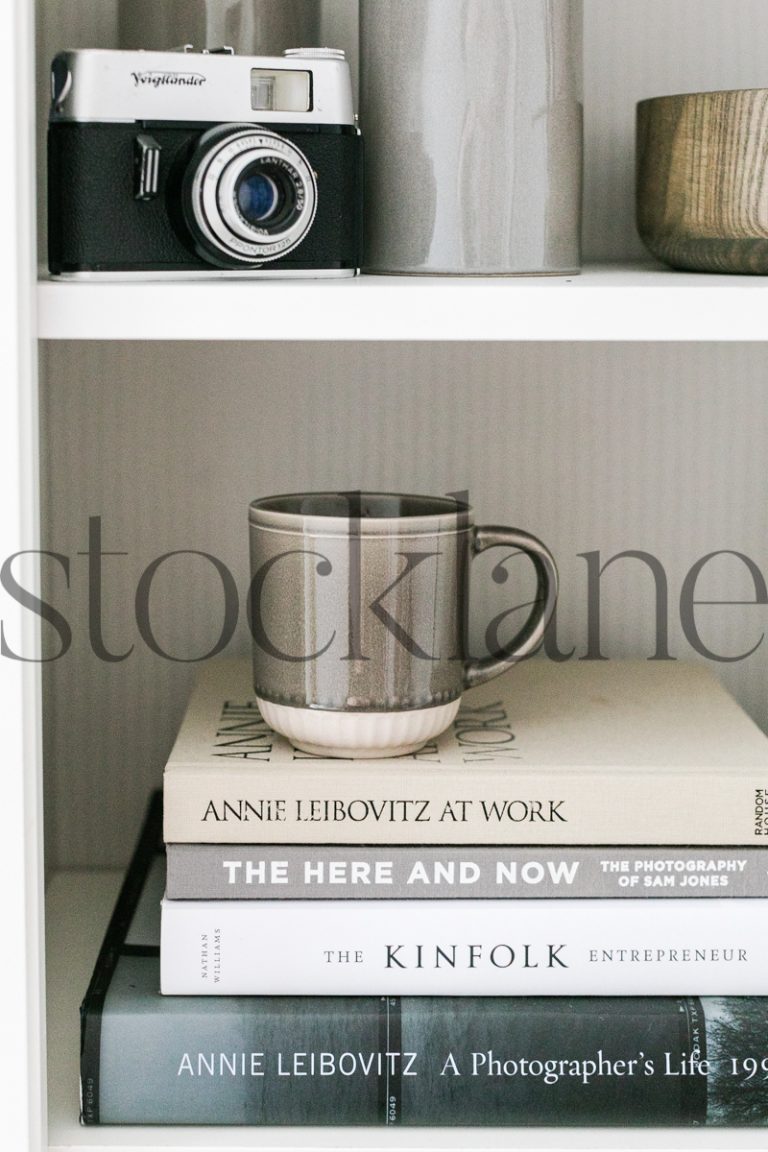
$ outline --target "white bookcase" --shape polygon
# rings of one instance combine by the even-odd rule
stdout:
[[[2,558],[37,549],[69,558],[69,581],[55,557],[21,557],[13,563],[14,578],[58,607],[73,627],[71,651],[43,665],[0,656],[0,699],[5,753],[4,918],[4,1146],[15,1149],[415,1148],[761,1148],[767,1137],[760,1131],[80,1129],[77,1124],[78,1006],[149,789],[157,782],[193,673],[189,660],[216,637],[216,588],[205,571],[181,566],[156,583],[157,636],[178,661],[161,660],[143,646],[131,612],[136,582],[146,564],[161,553],[193,548],[218,554],[245,586],[245,506],[266,491],[341,486],[449,491],[468,486],[482,521],[518,522],[545,538],[558,556],[564,581],[557,638],[562,649],[585,653],[590,623],[583,554],[644,551],[661,558],[669,584],[664,626],[674,656],[703,660],[680,621],[676,598],[687,571],[710,552],[728,552],[708,564],[698,638],[712,653],[745,657],[717,665],[723,679],[761,725],[768,729],[768,613],[738,552],[766,572],[768,441],[767,283],[760,279],[684,276],[646,262],[632,226],[633,106],[638,98],[662,92],[765,84],[768,14],[764,0],[586,0],[586,86],[585,274],[580,278],[503,281],[364,279],[347,283],[60,284],[38,276],[36,241],[45,196],[39,158],[46,79],[33,73],[56,47],[112,44],[115,0],[14,0],[6,0],[0,19],[7,55],[0,82],[8,151],[15,149],[15,183],[7,165],[0,186],[4,238],[2,331],[4,347]],[[607,577],[600,629],[606,656],[652,655],[660,635],[654,586],[641,560],[616,561]],[[101,517],[103,550],[127,554],[105,570],[104,633],[111,651],[135,650],[124,662],[101,663],[88,651],[86,551],[91,517]],[[56,654],[56,632],[2,590],[3,643],[17,655]],[[329,39],[350,43],[355,0],[324,0]],[[231,650],[246,651],[248,633],[240,627]]]

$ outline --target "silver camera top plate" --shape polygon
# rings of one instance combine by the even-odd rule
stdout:
[[[53,62],[51,121],[103,122],[242,122],[317,125],[355,125],[349,65],[342,53],[333,49],[292,49],[284,57],[257,57],[210,53],[122,51],[92,49],[60,52]],[[270,108],[269,84],[272,79],[275,94]]]

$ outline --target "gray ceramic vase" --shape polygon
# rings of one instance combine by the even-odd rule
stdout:
[[[230,46],[238,53],[252,55],[280,55],[286,48],[313,46],[319,43],[319,0],[119,0],[119,31],[120,47],[130,49],[165,50],[191,42],[196,48]]]
[[[582,0],[361,0],[361,122],[366,140],[367,178],[365,270],[388,273],[505,275],[574,273],[579,270],[582,157]]]

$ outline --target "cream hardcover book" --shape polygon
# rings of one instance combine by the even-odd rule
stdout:
[[[768,834],[768,740],[705,666],[671,662],[614,661],[559,664],[536,658],[465,694],[456,721],[447,732],[415,754],[397,759],[358,761],[317,758],[298,751],[265,724],[255,704],[248,661],[212,661],[204,666],[164,773],[164,836],[167,843],[489,845],[765,845]]]

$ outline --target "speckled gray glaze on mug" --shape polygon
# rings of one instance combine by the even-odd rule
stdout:
[[[458,699],[464,688],[503,671],[539,644],[556,599],[557,577],[552,558],[540,542],[518,530],[474,527],[472,509],[451,499],[371,493],[353,494],[315,493],[255,500],[249,511],[252,580],[249,608],[253,638],[254,683],[257,696],[274,704],[342,711],[405,711],[439,706]],[[502,544],[527,551],[536,568],[540,591],[530,621],[503,654],[484,660],[468,660],[465,649],[470,559],[476,552]]]
[[[119,46],[123,48],[155,50],[168,50],[186,43],[193,43],[196,48],[230,46],[240,54],[259,55],[280,55],[287,48],[319,44],[319,0],[119,0]],[[243,93],[244,107],[248,107],[249,93]]]
[[[505,275],[574,273],[579,270],[582,152],[582,0],[361,0],[361,122],[366,140],[365,270],[389,273]]]

